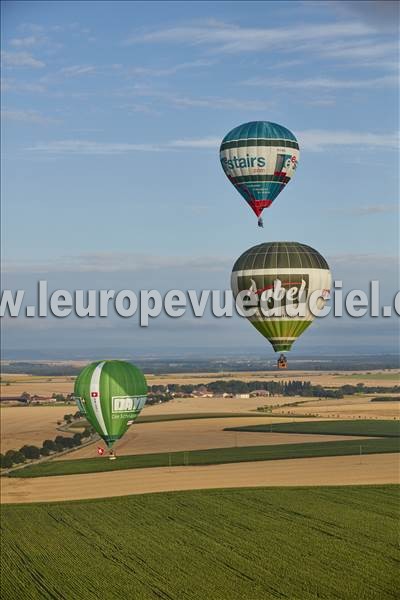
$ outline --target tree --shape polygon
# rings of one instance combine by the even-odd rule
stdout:
[[[74,434],[72,439],[74,443],[75,446],[81,445],[82,441],[82,435],[78,432]]]
[[[50,451],[56,451],[56,445],[55,441],[47,439],[43,443],[43,448],[45,448],[49,450]]]
[[[75,444],[73,438],[67,437],[66,437],[64,439],[63,445],[64,443],[64,447],[69,448],[73,448]]]
[[[13,463],[12,458],[9,456],[1,454],[0,459],[0,464],[1,468],[8,468],[12,467]]]
[[[66,447],[65,442],[66,438],[64,436],[58,435],[60,436],[56,436],[55,441],[55,443],[61,445],[63,449],[64,448]]]
[[[40,448],[40,454],[43,456],[48,456],[50,455],[50,451],[46,446],[45,448],[44,446]]]
[[[36,459],[40,458],[40,452],[39,448],[33,445],[25,445],[19,450],[26,459]]]
[[[56,444],[60,444],[64,450],[66,448],[71,448],[74,446],[74,442],[72,437],[58,436],[55,439]]]
[[[8,457],[12,462],[13,463],[21,463],[25,462],[25,457],[20,451],[10,450],[6,452],[5,457]]]

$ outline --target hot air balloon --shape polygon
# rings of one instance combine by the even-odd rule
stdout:
[[[236,261],[233,267],[231,278],[231,285],[235,298],[241,292],[247,292],[253,300],[254,314],[247,317],[251,323],[272,345],[276,352],[289,352],[293,344],[297,339],[311,324],[315,316],[310,309],[310,297],[313,292],[317,311],[322,309],[329,295],[332,279],[328,264],[321,254],[309,246],[295,242],[271,242],[259,244],[245,251]],[[277,367],[285,369],[285,356],[281,357]]]
[[[258,225],[263,226],[261,215],[264,208],[269,207],[291,179],[297,167],[299,155],[299,145],[293,133],[286,128],[278,124],[266,121],[255,121],[240,125],[229,132],[224,138],[220,147],[220,160],[224,171],[228,178],[259,218]]]
[[[117,360],[106,360],[92,363],[84,368],[76,379],[74,390],[74,396],[80,412],[84,414],[86,418],[107,445],[110,452],[110,458],[115,457],[112,450],[113,444],[124,435],[128,428],[136,419],[146,402],[147,396],[147,386],[145,378],[141,370],[132,364]]]

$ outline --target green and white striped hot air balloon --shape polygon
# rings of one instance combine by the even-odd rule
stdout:
[[[236,299],[241,291],[247,297],[247,309],[251,303],[253,315],[247,317],[251,323],[272,345],[276,352],[288,352],[296,340],[311,324],[317,311],[322,309],[329,295],[332,279],[328,264],[321,254],[309,246],[295,242],[271,242],[260,244],[247,250],[236,260],[232,271],[231,286]],[[316,310],[310,310],[310,296],[313,304]]]
[[[144,375],[140,369],[129,363],[117,360],[107,360],[92,363],[84,368],[76,379],[74,390],[74,395],[79,409],[107,445],[110,450],[115,442],[121,438],[140,413],[147,400],[147,385]]]

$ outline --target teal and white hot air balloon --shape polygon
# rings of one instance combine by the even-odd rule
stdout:
[[[255,121],[240,125],[229,132],[224,138],[220,147],[220,160],[224,171],[228,178],[243,197],[259,219],[258,224],[262,226],[261,214],[264,208],[269,207],[291,179],[297,167],[299,156],[299,146],[296,138],[290,130],[278,124],[266,121]]]

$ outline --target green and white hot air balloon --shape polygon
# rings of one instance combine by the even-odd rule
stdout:
[[[260,244],[247,250],[236,260],[232,271],[231,286],[236,299],[241,291],[243,300],[247,300],[246,310],[250,309],[248,320],[272,345],[276,352],[287,352],[300,335],[310,326],[316,313],[323,308],[330,291],[332,279],[328,264],[321,254],[309,246],[295,242],[270,242]]]
[[[74,390],[74,395],[79,409],[107,445],[110,451],[114,443],[124,435],[128,428],[137,418],[146,402],[147,396],[147,384],[144,375],[140,369],[129,363],[117,360],[107,360],[92,363],[84,368],[76,379]]]

